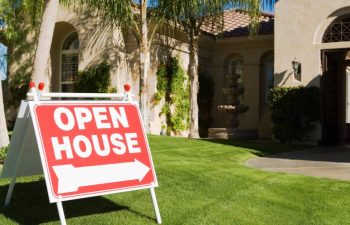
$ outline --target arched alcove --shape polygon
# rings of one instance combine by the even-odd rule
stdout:
[[[51,58],[52,72],[51,87],[52,91],[61,92],[72,92],[75,80],[78,72],[79,56],[80,43],[79,39],[79,35],[77,31],[70,23],[66,22],[58,22],[55,26],[54,34],[53,39],[51,50]]]
[[[237,54],[231,54],[225,59],[224,64],[224,75],[230,75],[237,74],[242,76],[243,79],[244,73],[244,59],[241,55]]]
[[[329,39],[326,34],[329,34],[332,30],[332,26],[334,25],[338,26],[340,25],[341,21],[346,21],[348,20],[346,19],[350,17],[350,7],[343,7],[333,12],[327,17],[323,20],[321,22],[318,26],[315,33],[313,43],[316,44],[326,43],[335,42],[333,41],[324,41],[326,40],[324,39],[329,40]],[[335,25],[338,24],[340,24],[339,25]]]
[[[244,71],[245,65],[244,58],[240,55],[235,53],[230,55],[225,59],[224,64],[223,88],[227,87],[229,79],[228,80],[229,76],[234,76],[238,75],[240,77],[238,80],[238,84],[239,82],[240,86],[244,87]],[[242,104],[244,101],[244,94],[239,96],[239,100],[240,100]],[[223,103],[227,102],[226,101],[227,96],[223,96]]]

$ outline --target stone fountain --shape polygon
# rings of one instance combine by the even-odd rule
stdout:
[[[248,111],[249,107],[241,103],[241,97],[244,93],[244,86],[243,88],[240,81],[241,79],[241,75],[236,73],[232,74],[226,75],[227,81],[227,87],[222,89],[223,94],[226,98],[226,104],[218,106],[218,110],[223,113],[224,113],[225,117],[225,122],[226,128],[209,128],[209,138],[230,139],[257,139],[257,130],[251,129],[242,129],[238,128],[239,124],[238,115],[244,113]]]

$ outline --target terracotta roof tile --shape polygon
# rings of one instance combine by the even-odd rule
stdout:
[[[224,11],[224,20],[223,29],[219,29],[221,28],[216,26],[214,22],[213,24],[213,20],[208,20],[203,23],[202,27],[202,31],[206,34],[213,36],[218,36],[222,31],[221,35],[224,37],[240,37],[249,35],[249,29],[250,19],[249,15],[246,11],[242,10],[234,9],[236,10]],[[274,15],[270,14],[263,13],[260,18],[259,30],[258,34],[261,35],[269,34],[273,34],[274,30]]]

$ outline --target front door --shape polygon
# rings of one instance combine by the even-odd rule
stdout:
[[[350,140],[350,131],[349,127],[350,121],[350,68],[346,59],[346,57],[348,50],[340,49],[342,50],[331,50],[322,52],[323,58],[323,75],[321,80],[322,100],[322,140],[324,145],[335,145],[348,143]]]

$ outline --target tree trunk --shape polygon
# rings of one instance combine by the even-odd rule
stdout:
[[[147,15],[147,0],[141,0],[141,27],[140,54],[140,80],[139,89],[140,87],[139,94],[140,98],[139,101],[141,114],[146,132],[149,133],[149,108],[148,93],[148,74],[150,66],[150,58],[148,38]]]
[[[6,123],[5,112],[4,107],[3,100],[2,83],[0,78],[0,148],[8,145],[9,144],[9,140],[7,127]]]
[[[48,88],[50,81],[50,77],[46,75],[46,70],[48,63],[52,41],[53,35],[56,19],[57,10],[59,5],[59,0],[46,0],[45,7],[41,24],[40,29],[38,40],[38,44],[35,56],[32,75],[32,80],[37,84],[43,81]]]
[[[199,138],[198,123],[198,105],[197,98],[199,85],[198,80],[198,52],[199,36],[199,32],[193,29],[191,29],[190,34],[190,48],[189,67],[190,89],[190,126],[188,138]],[[193,23],[192,26],[194,26]]]

